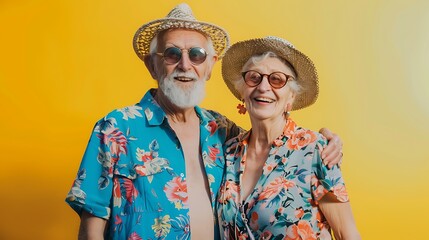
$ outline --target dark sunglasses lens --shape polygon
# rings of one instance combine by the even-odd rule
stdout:
[[[191,48],[189,51],[189,59],[195,64],[200,64],[204,62],[206,58],[207,54],[205,50],[204,49],[199,47],[194,47],[196,48]]]
[[[180,61],[181,57],[182,57],[182,53],[180,49],[175,47],[170,47],[165,50],[163,56],[166,63],[170,64],[174,64]]]

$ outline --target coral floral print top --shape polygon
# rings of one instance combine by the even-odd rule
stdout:
[[[320,134],[297,126],[294,121],[288,119],[283,134],[274,141],[264,165],[262,174],[253,191],[244,202],[240,202],[240,184],[246,161],[247,144],[251,131],[228,141],[225,147],[226,159],[226,171],[220,191],[218,202],[218,214],[221,236],[225,239],[300,239],[310,240],[323,239],[332,239],[329,226],[318,206],[318,201],[329,191],[336,195],[337,199],[341,202],[349,201],[340,169],[336,166],[329,170],[323,163],[319,152],[327,143],[326,139]]]

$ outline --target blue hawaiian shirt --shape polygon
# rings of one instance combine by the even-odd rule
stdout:
[[[66,199],[67,203],[79,214],[84,210],[98,217],[108,220],[107,239],[190,239],[189,212],[184,155],[179,141],[174,132],[168,123],[166,115],[152,96],[157,89],[153,89],[148,91],[138,104],[113,111],[97,122],[94,128],[76,178]],[[222,146],[226,140],[237,135],[241,129],[219,113],[195,107],[196,112],[200,119],[200,142],[202,157],[210,188],[212,205],[214,209],[216,196],[221,183],[224,166],[224,156]]]

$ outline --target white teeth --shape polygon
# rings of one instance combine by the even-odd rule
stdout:
[[[180,77],[175,77],[176,80],[181,81],[193,81],[193,79],[192,78]]]
[[[275,101],[273,100],[268,98],[258,97],[260,98],[255,98],[255,100],[265,102],[271,103]]]

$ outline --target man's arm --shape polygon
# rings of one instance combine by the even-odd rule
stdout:
[[[225,129],[225,138],[224,143],[233,138],[246,131],[225,116],[215,111],[211,110],[206,110],[216,119],[216,123],[220,126],[218,127]]]
[[[323,161],[323,163],[329,167],[330,168],[337,164],[341,164],[342,158],[343,157],[342,148],[343,143],[342,142],[338,135],[337,135],[326,128],[323,128],[318,131],[328,140],[328,145],[322,150],[321,154]]]
[[[78,238],[80,240],[102,240],[104,239],[104,235],[106,223],[107,221],[104,219],[95,216],[91,214],[86,211],[82,211],[79,231]]]
[[[323,128],[318,131],[328,140],[328,145],[323,149],[321,153],[324,164],[328,166],[328,168],[332,168],[335,164],[341,164],[343,154],[342,151],[342,146],[343,144],[339,136],[331,132],[328,128]],[[217,115],[220,120],[221,118],[220,124],[224,124],[227,130],[225,142],[232,138],[236,137],[236,136],[245,131],[245,130],[238,126],[232,121],[226,117],[214,111],[210,111],[213,115]]]

